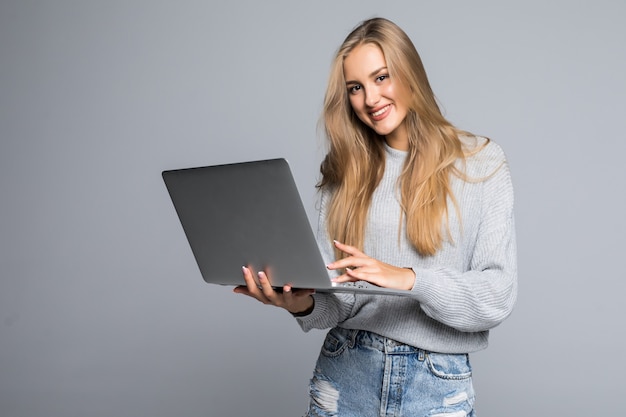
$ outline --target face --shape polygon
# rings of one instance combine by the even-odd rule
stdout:
[[[408,140],[405,123],[408,107],[402,96],[401,85],[390,78],[386,62],[383,54],[379,47],[373,44],[362,44],[351,51],[344,60],[343,70],[351,106],[359,119],[380,135],[385,136],[387,143],[392,147],[404,150],[408,149]]]

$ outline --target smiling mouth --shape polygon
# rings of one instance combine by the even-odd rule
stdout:
[[[379,110],[375,112],[371,113],[371,116],[375,118],[380,116],[382,115],[389,109],[390,105],[387,105],[385,106]]]

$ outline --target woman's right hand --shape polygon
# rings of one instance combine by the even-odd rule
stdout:
[[[259,286],[253,277],[253,274],[249,267],[242,267],[244,279],[247,285],[241,285],[234,288],[234,293],[243,294],[252,297],[265,304],[273,305],[284,309],[293,314],[298,315],[307,312],[312,309],[314,301],[312,295],[315,291],[311,289],[299,289],[294,291],[291,286],[287,285],[283,286],[282,293],[274,290],[270,283],[266,274],[262,271],[257,274]]]

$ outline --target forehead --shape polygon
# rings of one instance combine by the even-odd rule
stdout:
[[[371,76],[372,72],[387,66],[383,52],[377,45],[370,43],[365,43],[356,47],[344,58],[343,65],[343,70],[346,80],[359,80]]]

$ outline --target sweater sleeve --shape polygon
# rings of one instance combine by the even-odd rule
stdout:
[[[517,263],[515,230],[513,206],[513,189],[508,165],[498,146],[499,167],[496,172],[481,183],[482,191],[479,228],[468,271],[461,272],[447,266],[436,267],[432,269],[414,268],[416,279],[413,289],[415,296],[420,302],[421,308],[426,315],[457,330],[467,332],[475,332],[487,330],[496,326],[509,316],[516,301],[517,293]]]
[[[312,329],[324,329],[334,327],[345,320],[351,315],[355,300],[354,294],[350,293],[317,293],[313,295],[314,299],[314,309],[309,315],[297,317],[297,321],[304,331],[308,331]],[[331,238],[328,235],[326,225],[327,207],[332,193],[327,189],[323,189],[321,193],[317,232],[316,235],[319,248],[325,263],[327,264],[334,261],[334,251]],[[329,271],[329,278],[334,275],[338,275],[337,271]]]

